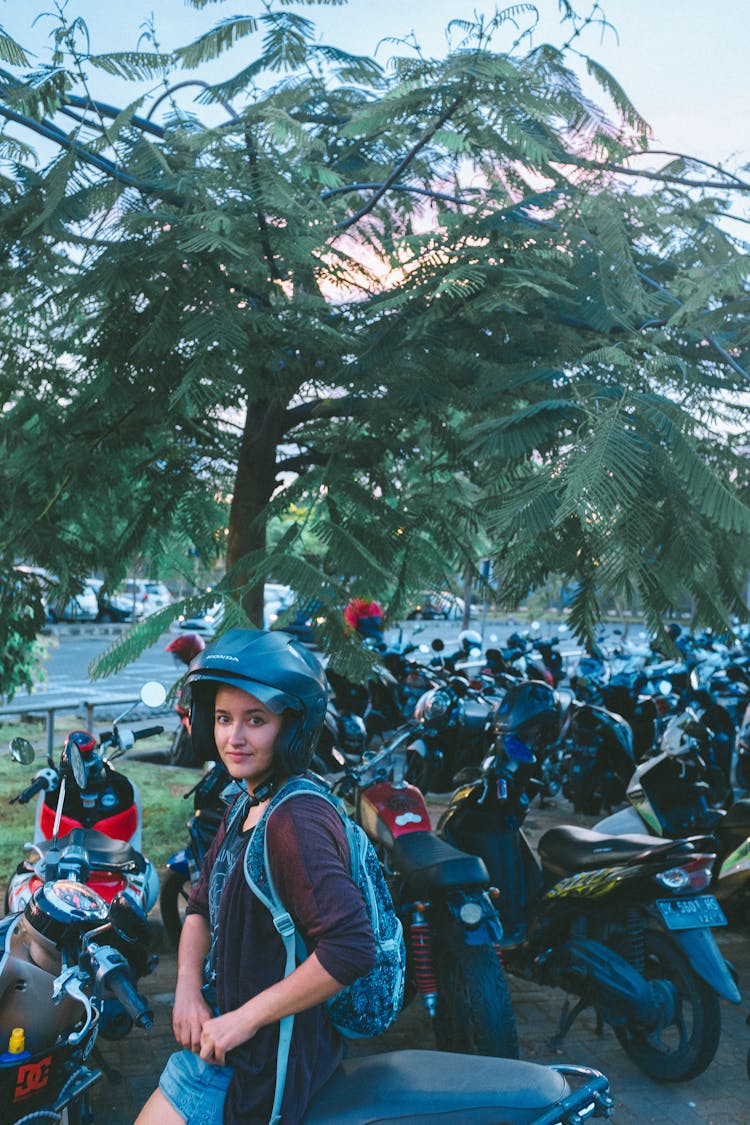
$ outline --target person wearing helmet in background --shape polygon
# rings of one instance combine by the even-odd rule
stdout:
[[[327,691],[324,669],[314,655],[282,631],[231,629],[192,661],[186,682],[192,696],[192,732],[206,758],[218,755],[243,791],[227,814],[210,849],[189,901],[179,948],[172,1030],[183,1049],[171,1056],[153,1093],[138,1117],[135,1125],[266,1125],[274,1099],[279,1020],[296,1013],[282,1108],[285,1125],[301,1121],[310,1099],[334,1072],[341,1058],[341,1041],[325,1010],[324,1002],[372,967],[375,958],[372,930],[361,894],[351,878],[348,848],[339,815],[329,803],[303,793],[277,807],[268,821],[265,840],[271,877],[310,954],[288,977],[284,975],[285,951],[269,912],[251,891],[244,877],[243,860],[252,832],[272,795],[293,775],[306,773],[325,716]]]
[[[377,601],[371,598],[352,598],[344,609],[344,617],[346,631],[356,632],[364,640],[371,640],[378,643],[383,641],[383,610]]]

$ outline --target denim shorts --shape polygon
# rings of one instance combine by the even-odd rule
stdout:
[[[226,1093],[232,1074],[232,1067],[211,1065],[189,1050],[182,1050],[171,1055],[160,1077],[159,1088],[176,1111],[183,1116],[187,1125],[222,1125],[223,1109]]]

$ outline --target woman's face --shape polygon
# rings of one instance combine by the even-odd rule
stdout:
[[[214,713],[214,737],[219,754],[231,777],[237,781],[244,782],[249,789],[254,789],[270,777],[273,765],[273,748],[283,722],[283,716],[272,711],[251,694],[239,688],[221,685],[216,694]]]

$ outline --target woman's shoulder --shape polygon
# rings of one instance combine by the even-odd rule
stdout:
[[[341,818],[333,804],[322,795],[301,791],[291,795],[272,810],[267,823],[266,831],[274,836],[292,834],[299,839],[318,837],[321,830],[333,834],[338,839],[345,837],[345,833]]]

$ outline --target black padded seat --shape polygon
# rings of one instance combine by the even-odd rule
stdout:
[[[114,839],[93,829],[74,829],[71,833],[58,839],[58,850],[62,851],[67,845],[78,845],[86,850],[90,868],[117,871],[134,871],[141,872],[145,870],[146,864],[144,857],[129,844],[123,841]],[[51,841],[40,841],[33,846],[42,854],[46,855],[51,848]]]
[[[539,1064],[472,1055],[414,1050],[405,1050],[345,1060],[314,1100],[303,1120],[304,1125],[409,1125],[497,1125],[500,1121],[520,1125],[532,1125],[543,1112],[552,1108],[570,1091],[567,1082],[561,1074]]]
[[[750,830],[750,799],[745,798],[737,801],[731,806],[722,819],[720,826],[722,828],[737,828],[747,826]]]
[[[576,826],[557,826],[545,832],[538,842],[538,852],[544,869],[562,875],[625,864],[666,853],[692,853],[696,850],[693,843],[687,840],[662,839],[644,834],[613,836]],[[715,845],[707,850],[715,851]]]
[[[403,879],[402,897],[407,901],[423,898],[429,899],[433,893],[460,886],[489,886],[489,877],[485,863],[481,858],[458,850],[431,832],[420,832],[416,831],[397,837],[392,850],[392,863]]]

